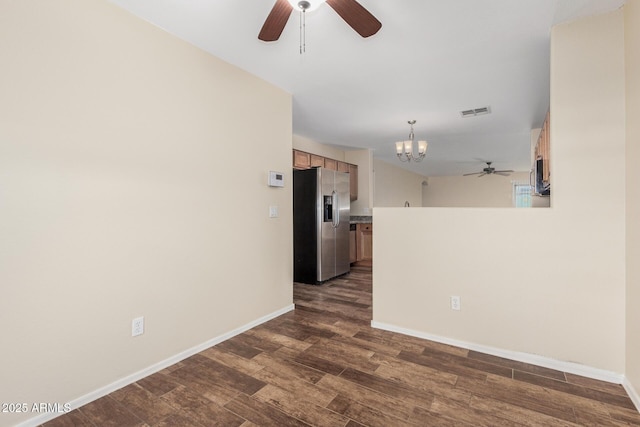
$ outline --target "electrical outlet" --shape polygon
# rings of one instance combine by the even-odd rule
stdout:
[[[269,217],[272,218],[277,218],[278,216],[278,206],[269,206]]]
[[[450,299],[450,305],[452,310],[460,310],[461,308],[461,300],[459,296],[451,296]]]
[[[143,334],[144,332],[144,317],[137,317],[139,318],[134,318],[132,321],[132,336],[138,336]]]

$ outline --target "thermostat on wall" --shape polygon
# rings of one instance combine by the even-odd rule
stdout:
[[[274,171],[270,171],[269,176],[268,185],[272,187],[284,187],[284,177],[283,173]]]

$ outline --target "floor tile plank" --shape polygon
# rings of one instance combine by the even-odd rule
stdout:
[[[572,405],[565,402],[554,399],[554,394],[550,392],[542,387],[501,377],[494,377],[489,375],[484,381],[466,378],[455,385],[477,396],[487,397],[495,399],[499,401],[540,413],[566,421],[576,423],[576,417]]]
[[[565,373],[566,381],[569,383],[579,385],[590,388],[607,392],[613,394],[617,394],[623,396],[628,396],[624,388],[621,384],[616,384],[594,379],[576,375],[575,374]]]
[[[518,406],[513,405],[497,400],[489,398],[477,396],[472,396],[470,403],[470,407],[476,410],[481,417],[485,417],[481,414],[486,413],[503,419],[514,424],[531,427],[542,427],[546,426],[551,427],[575,427],[577,424]]]
[[[255,398],[269,404],[294,417],[313,426],[327,427],[342,426],[346,425],[350,419],[301,396],[272,385],[268,385],[253,395]]]
[[[514,379],[542,386],[546,388],[556,390],[565,393],[594,400],[629,409],[635,409],[633,403],[629,397],[589,388],[578,385],[556,380],[549,378],[523,372],[515,371],[514,375]]]
[[[352,368],[347,368],[344,372],[340,374],[340,377],[365,387],[379,392],[383,394],[403,400],[412,404],[412,405],[427,408],[432,404],[434,397],[433,392],[411,388],[397,382],[388,380],[384,378],[364,372],[358,371]]]
[[[151,425],[156,423],[172,413],[175,410],[165,401],[146,390],[137,383],[134,383],[112,393],[110,396],[128,408],[128,410],[147,423]]]
[[[255,359],[266,367],[273,371],[277,371],[285,373],[307,382],[314,384],[318,382],[326,374],[323,372],[318,370],[296,362],[288,358],[279,357],[276,353],[270,354],[265,353],[255,357]]]
[[[335,394],[369,407],[399,419],[407,419],[414,409],[414,405],[409,402],[369,388],[365,387],[341,377],[337,377],[330,375],[323,378],[317,385],[331,391]]]
[[[514,421],[501,418],[496,416],[492,413],[479,410],[471,406],[436,396],[429,412],[437,414],[444,418],[452,420],[460,424],[478,427],[513,427]]]
[[[530,373],[562,381],[566,381],[566,377],[564,372],[559,371],[543,367],[533,365],[500,357],[475,351],[469,351],[467,358],[482,361],[492,364],[512,369]]]
[[[405,351],[401,351],[398,357],[399,359],[439,370],[439,371],[465,377],[474,378],[472,379],[482,380],[486,379],[487,373],[479,370],[460,365],[422,354],[417,354]]]
[[[408,419],[402,420],[380,411],[374,408],[360,404],[356,401],[338,395],[330,404],[329,408],[355,421],[361,425],[375,427],[386,427],[393,426],[410,425]]]
[[[188,416],[204,426],[226,426],[233,427],[243,425],[246,419],[234,413],[230,410],[215,403],[210,403],[210,404],[197,407],[193,411],[187,412]],[[189,425],[187,424],[173,424],[176,425]]]
[[[247,375],[251,376],[255,372],[265,367],[255,360],[260,356],[264,352],[260,352],[251,359],[247,359],[234,353],[223,350],[223,348],[216,346],[214,346],[199,353],[210,359],[223,364],[230,368],[235,369]]]
[[[243,418],[250,421],[255,424],[260,426],[275,425],[284,427],[287,426],[307,426],[308,424],[286,414],[273,406],[243,394],[241,394],[225,405],[225,408]]]
[[[80,409],[83,415],[90,419],[92,423],[98,426],[111,427],[143,427],[148,424],[135,415],[128,408],[108,395],[82,406]]]
[[[308,400],[315,402],[321,406],[326,406],[335,396],[335,394],[324,388],[319,387],[315,384],[299,379],[297,375],[275,369],[266,366],[264,369],[256,373],[255,376],[266,384],[270,384],[289,391],[298,395],[303,396]]]

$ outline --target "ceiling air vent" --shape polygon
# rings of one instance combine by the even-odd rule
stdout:
[[[473,117],[481,115],[490,114],[491,110],[489,106],[485,107],[483,107],[461,111],[460,113],[462,118],[467,117]]]

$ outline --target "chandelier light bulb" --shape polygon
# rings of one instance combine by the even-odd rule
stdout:
[[[427,154],[426,153],[428,144],[426,140],[425,142],[424,140],[422,141],[418,141],[418,151],[419,155]]]

